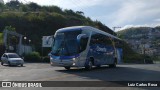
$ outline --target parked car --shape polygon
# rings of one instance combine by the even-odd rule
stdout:
[[[15,53],[4,53],[1,58],[1,65],[6,64],[10,65],[8,66],[14,65],[18,65],[23,66],[24,62],[24,61],[20,56]]]

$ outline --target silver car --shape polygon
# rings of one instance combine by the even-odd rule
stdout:
[[[23,66],[24,62],[25,61],[21,58],[20,57],[20,56],[15,53],[4,53],[1,58],[1,65],[6,64],[10,65],[8,66],[15,65],[19,65]]]

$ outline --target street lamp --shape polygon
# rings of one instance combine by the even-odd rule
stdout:
[[[31,40],[29,40],[29,45],[31,42]]]
[[[25,36],[24,39],[25,40],[28,38]]]
[[[25,46],[27,37],[25,35],[24,40],[24,56],[25,54]]]

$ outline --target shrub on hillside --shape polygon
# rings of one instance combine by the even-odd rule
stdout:
[[[33,52],[31,53],[30,53],[26,55],[25,55],[24,59],[25,61],[34,62],[40,62],[41,60],[40,54],[37,52]]]
[[[124,57],[124,62],[127,63],[144,63],[144,57],[143,59],[142,55],[136,54],[129,54],[125,56]]]
[[[153,61],[150,56],[138,54],[129,54],[131,55],[124,56],[124,62],[127,63],[134,63],[143,64],[141,63],[149,64],[153,64]]]

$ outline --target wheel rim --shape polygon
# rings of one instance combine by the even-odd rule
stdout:
[[[92,69],[92,63],[93,62],[89,61],[89,69]]]
[[[8,62],[8,65],[11,66],[10,62]]]

